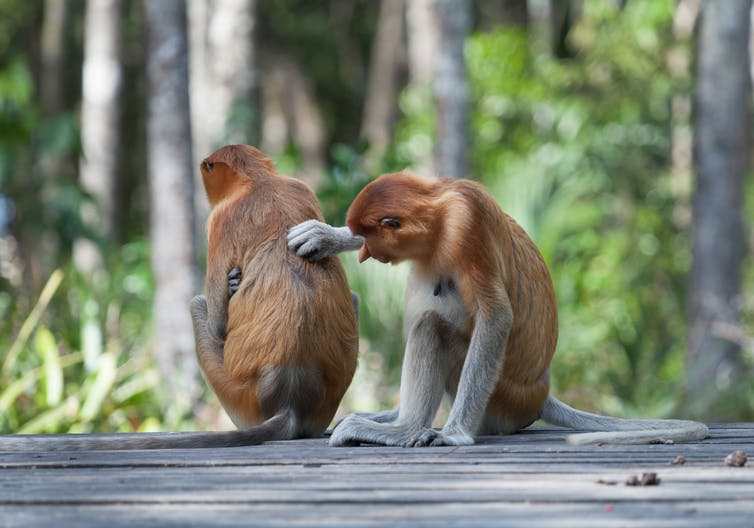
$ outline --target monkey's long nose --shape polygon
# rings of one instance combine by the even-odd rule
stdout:
[[[361,263],[368,259],[372,256],[367,246],[366,242],[366,240],[360,249],[358,256],[358,262]]]
[[[206,158],[201,162],[201,168],[205,170],[206,171],[211,171],[213,167],[213,163],[208,160],[210,159]]]

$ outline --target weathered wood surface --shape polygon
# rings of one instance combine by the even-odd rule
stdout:
[[[726,467],[724,457],[738,448],[754,457],[754,424],[726,424],[711,427],[712,438],[695,444],[632,446],[568,446],[563,439],[567,431],[544,427],[508,437],[483,437],[477,445],[460,448],[422,448],[408,449],[377,447],[330,448],[324,439],[278,442],[255,447],[164,451],[0,453],[0,526],[107,526],[383,526],[396,527],[493,526],[540,527],[679,526],[754,527],[754,460],[742,468]],[[630,487],[623,484],[628,475],[653,471],[661,478],[660,486]],[[682,466],[669,464],[679,454],[688,461]],[[618,482],[614,485],[599,484],[598,480]]]

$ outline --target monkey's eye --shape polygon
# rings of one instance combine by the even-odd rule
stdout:
[[[400,221],[398,219],[387,217],[380,219],[380,224],[383,226],[388,227],[392,229],[396,229],[400,227],[401,225]]]

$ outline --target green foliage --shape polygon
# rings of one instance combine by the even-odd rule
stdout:
[[[0,340],[0,347],[8,350],[0,377],[0,432],[38,433],[151,430],[162,427],[175,428],[186,424],[165,422],[161,416],[184,416],[188,410],[165,409],[171,405],[160,389],[160,382],[149,353],[149,336],[150,306],[153,293],[147,242],[141,241],[124,245],[110,260],[109,271],[99,271],[87,278],[72,270],[54,272],[31,313],[15,332],[15,320],[6,321]]]

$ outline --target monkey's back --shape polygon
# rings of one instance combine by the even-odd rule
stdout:
[[[465,197],[470,210],[471,224],[478,232],[466,234],[471,251],[494,251],[496,263],[492,265],[489,255],[478,254],[466,262],[486,262],[485,268],[497,270],[486,279],[502,281],[513,312],[513,322],[507,342],[502,374],[488,402],[486,426],[493,432],[509,433],[521,429],[536,419],[549,393],[549,367],[556,347],[558,332],[557,306],[552,281],[544,259],[532,239],[516,221],[504,212],[485,188],[474,182],[463,180],[448,183]]]
[[[242,279],[238,290],[230,300],[228,308],[228,322],[223,364],[236,388],[225,393],[238,396],[234,401],[223,401],[223,405],[239,426],[246,427],[257,424],[289,405],[300,416],[305,434],[320,434],[331,421],[339,403],[352,378],[357,362],[358,330],[349,288],[343,267],[336,257],[312,263],[300,258],[287,249],[286,239],[288,228],[308,219],[323,219],[315,195],[302,182],[272,174],[268,179],[256,182],[251,190],[226,218],[236,235],[231,252],[242,269]]]

